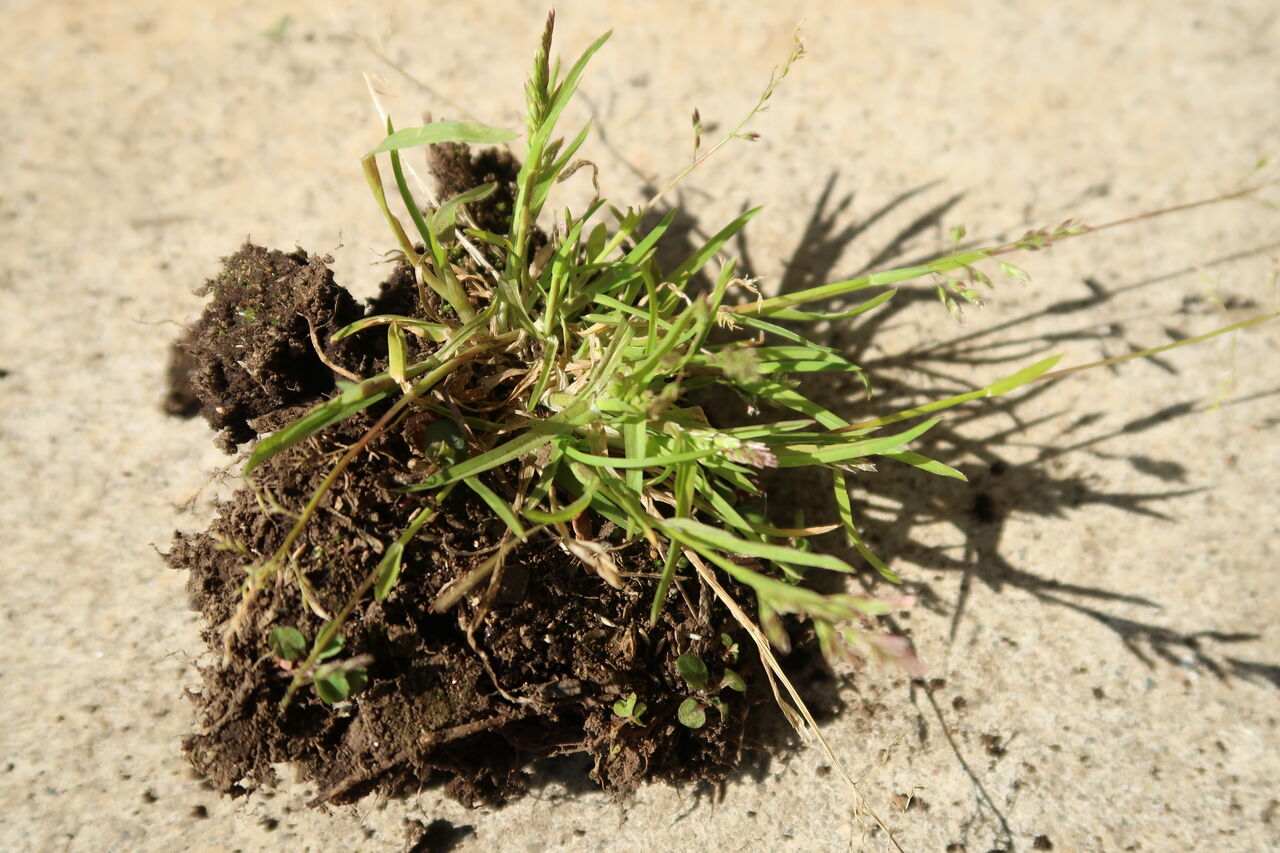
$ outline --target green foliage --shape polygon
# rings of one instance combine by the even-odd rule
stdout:
[[[701,691],[707,686],[709,675],[706,664],[699,658],[693,655],[686,654],[680,656],[677,660],[677,666],[680,676],[692,690]]]
[[[307,645],[304,635],[294,627],[279,627],[271,631],[268,637],[268,643],[273,652],[281,659],[289,661],[298,661],[306,655]]]
[[[259,443],[245,470],[370,405],[400,395],[396,406],[405,411],[465,361],[495,359],[516,349],[530,366],[523,394],[464,435],[448,417],[438,420],[426,438],[438,467],[405,491],[430,494],[462,482],[491,508],[518,540],[542,530],[610,583],[621,583],[606,549],[577,537],[568,524],[585,512],[615,522],[629,539],[644,538],[662,559],[662,574],[649,616],[656,621],[675,575],[696,555],[752,589],[763,618],[778,639],[776,615],[795,611],[823,621],[846,621],[889,608],[868,597],[823,595],[794,584],[807,567],[848,573],[856,568],[837,557],[792,543],[813,530],[785,532],[737,510],[741,498],[759,493],[753,475],[765,468],[824,467],[839,477],[877,455],[958,477],[952,468],[907,449],[936,419],[887,436],[876,431],[889,420],[855,427],[798,391],[803,374],[829,371],[863,373],[841,355],[771,321],[851,320],[885,302],[902,280],[972,269],[984,256],[980,251],[766,300],[729,301],[747,284],[735,276],[733,260],[716,260],[760,209],[742,213],[671,269],[661,268],[655,252],[675,213],[645,230],[642,209],[592,204],[583,212],[563,211],[536,258],[530,237],[555,183],[567,175],[586,128],[566,143],[554,131],[590,59],[609,36],[602,36],[563,74],[551,55],[551,17],[526,87],[527,136],[509,234],[495,235],[463,228],[490,273],[483,292],[468,289],[442,246],[455,239],[467,205],[485,197],[488,187],[459,195],[425,214],[404,180],[399,154],[411,146],[446,141],[501,141],[512,137],[505,131],[457,121],[393,131],[362,159],[372,192],[424,294],[433,290],[452,310],[430,322],[404,317],[365,318],[339,332],[340,338],[384,325],[390,354],[389,370],[347,387],[336,397]],[[803,416],[752,427],[717,426],[684,398],[687,391],[710,384],[723,384],[751,403]],[[387,154],[401,199],[425,250],[417,252],[383,192],[377,156]],[[400,576],[406,538],[385,550],[371,587],[379,601],[390,595]],[[755,138],[744,129],[803,51],[799,40],[746,119],[696,160],[700,163],[731,139]],[[505,493],[489,473],[507,464],[518,464],[537,485],[525,495]],[[878,287],[860,306],[833,314],[797,312],[796,306],[856,293]],[[712,343],[711,332],[719,324],[782,338],[776,344],[743,338]],[[686,655],[680,674],[695,692],[710,685],[705,663]],[[406,332],[434,342],[438,348],[423,361],[410,361]],[[696,278],[716,263],[710,288],[701,290]],[[300,531],[318,502],[319,492],[297,522]],[[1024,376],[1005,379],[998,390],[1012,390]],[[742,680],[730,670],[724,683],[737,690]],[[863,555],[888,577],[893,575],[868,552]],[[851,517],[844,528],[856,537]]]
[[[334,631],[331,623],[321,631],[312,650],[315,661],[320,662],[309,676],[318,696],[326,703],[333,704],[344,701],[367,686],[368,677],[365,665],[369,659],[366,655],[343,660],[331,660],[343,651],[344,637]],[[274,654],[291,669],[308,657],[308,644],[302,632],[290,625],[273,629],[268,636],[268,644]]]
[[[518,135],[508,130],[473,123],[457,121],[441,121],[426,126],[410,128],[391,133],[365,156],[445,142],[459,142],[477,144],[492,144],[508,142]]]
[[[642,717],[647,709],[646,703],[638,700],[636,692],[631,692],[627,697],[615,701],[612,707],[616,715],[637,725],[643,725]]]
[[[733,670],[726,668],[723,674],[720,684],[720,688],[727,688],[739,692],[746,692],[746,683],[739,674]]]
[[[398,580],[403,560],[403,545],[397,540],[388,547],[379,563],[377,580],[374,589],[376,600],[381,601],[385,599]]]
[[[706,722],[706,715],[703,705],[697,698],[689,697],[682,702],[677,711],[677,718],[680,723],[690,729],[698,729],[704,726]]]
[[[391,359],[388,371],[342,387],[341,393],[260,442],[249,457],[246,474],[269,457],[378,402],[386,410],[375,426],[336,463],[274,556],[251,569],[245,602],[288,562],[291,549],[333,482],[372,438],[415,409],[430,409],[440,416],[424,438],[435,466],[404,487],[407,494],[435,498],[414,510],[368,580],[323,631],[297,673],[289,695],[310,677],[326,702],[347,698],[362,684],[363,669],[324,661],[338,628],[363,594],[386,599],[399,581],[406,547],[456,484],[463,484],[505,522],[512,540],[549,536],[609,584],[625,584],[605,546],[580,536],[577,518],[587,514],[616,524],[624,542],[644,542],[662,569],[649,616],[656,622],[678,573],[705,566],[737,581],[753,595],[760,623],[771,640],[785,647],[779,614],[798,613],[812,618],[828,652],[871,647],[909,667],[913,660],[904,645],[866,640],[865,618],[908,605],[910,599],[819,593],[797,583],[807,569],[853,573],[858,566],[811,546],[807,538],[840,529],[865,564],[896,583],[897,575],[863,544],[851,506],[847,478],[886,459],[962,480],[961,472],[911,447],[938,421],[922,417],[983,397],[1007,394],[1047,374],[1058,361],[1053,357],[954,397],[854,424],[805,395],[802,381],[808,373],[843,372],[871,384],[859,366],[795,330],[813,321],[855,323],[894,296],[895,288],[920,279],[931,281],[950,311],[979,301],[994,276],[1024,281],[1026,273],[999,256],[1042,249],[1090,230],[1072,220],[993,247],[959,250],[929,262],[761,299],[722,253],[760,209],[745,211],[673,267],[661,265],[657,253],[676,211],[649,225],[644,214],[668,189],[731,140],[756,138],[746,127],[804,51],[798,39],[750,113],[718,143],[702,150],[703,118],[694,114],[695,159],[645,206],[619,208],[598,199],[583,210],[545,213],[554,186],[577,170],[574,158],[590,129],[559,138],[556,128],[590,60],[609,37],[602,35],[565,72],[551,53],[551,15],[526,85],[526,136],[508,234],[492,234],[472,228],[466,207],[486,197],[493,187],[473,189],[429,209],[412,196],[401,167],[401,152],[418,145],[443,142],[499,142],[515,138],[511,132],[464,122],[441,122],[388,133],[362,160],[365,177],[405,262],[413,268],[426,319],[397,316],[366,317],[339,332],[340,338],[384,327]],[[743,508],[759,491],[755,477],[769,468],[821,468],[830,475],[839,519],[835,524],[785,530]],[[430,397],[442,387],[486,372],[459,369],[483,364],[518,376],[509,399],[489,399],[483,410],[448,410]],[[715,692],[746,687],[736,672],[726,668],[714,688],[705,662],[686,654],[677,663],[681,678],[706,700],[687,699],[678,716],[687,725],[705,723],[704,705],[723,707]],[[714,423],[687,395],[712,384],[728,390],[776,419],[749,427]],[[388,159],[401,202],[416,234],[412,240],[387,198],[378,161]],[[616,714],[637,720],[645,708],[633,695],[613,706]],[[430,354],[414,362],[407,334],[435,344]],[[852,296],[859,302],[823,312],[801,308]],[[482,567],[496,569],[509,549],[505,543]],[[501,466],[514,466],[520,477],[494,477]],[[891,434],[883,428],[906,419],[917,422]],[[738,646],[727,637],[726,650],[736,662]],[[438,611],[458,598],[436,601]]]
[[[367,671],[363,665],[354,660],[326,663],[316,668],[313,678],[317,694],[323,701],[333,704],[347,700],[350,696],[363,690],[368,680]]]
[[[739,646],[732,636],[723,632],[720,636],[721,645],[725,648],[725,654],[731,662],[737,662],[739,654]]]
[[[728,715],[728,704],[717,694],[726,688],[743,694],[746,690],[746,683],[740,675],[732,669],[725,667],[719,679],[711,689],[712,678],[706,663],[696,655],[684,654],[677,659],[676,666],[680,677],[695,695],[686,698],[678,708],[677,718],[686,727],[696,729],[705,725],[705,713],[704,706],[708,705],[717,709],[723,718]],[[721,634],[721,642],[725,649],[725,656],[736,662],[737,645],[728,634]]]

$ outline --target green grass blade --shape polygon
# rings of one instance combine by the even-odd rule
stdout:
[[[448,329],[438,324],[432,323],[401,315],[392,315],[388,314],[362,318],[342,328],[332,336],[331,340],[338,341],[357,333],[376,326],[394,323],[409,331],[438,343],[448,339]]]
[[[365,156],[433,144],[448,142],[458,142],[472,144],[501,144],[516,138],[517,134],[509,130],[463,121],[442,121],[418,127],[407,128],[391,133],[376,147],[368,152]]]
[[[425,524],[434,519],[439,513],[439,506],[447,495],[449,489],[436,497],[435,505],[423,507],[416,513],[407,527],[395,541],[389,546],[378,566],[375,588],[375,599],[381,601],[388,595],[398,579],[402,567],[404,550]]]
[[[917,425],[899,434],[837,444],[782,445],[775,448],[778,468],[806,467],[812,465],[829,465],[845,463],[856,459],[896,450],[929,430],[939,421],[935,418]]]
[[[880,418],[852,424],[837,431],[863,431],[952,407],[977,399],[1007,393],[1044,375],[1056,365],[1062,356],[1058,355],[1043,360],[996,381],[985,387],[913,408],[903,410]]]
[[[931,459],[913,451],[900,450],[881,453],[880,455],[886,458],[895,460],[932,474],[967,481],[966,475],[954,468],[938,461]]]
[[[757,316],[746,314],[730,315],[731,321],[775,335],[783,339],[792,341],[798,344],[813,347],[824,351],[835,352],[829,348],[817,345],[795,332],[762,319]],[[724,312],[734,310],[730,308],[722,309],[722,317]]]
[[[861,373],[865,372],[859,367],[851,364],[843,364],[827,359],[819,360],[788,360],[772,362],[764,362],[759,365],[760,372],[765,375],[797,373],[830,372],[842,372]]]
[[[897,575],[865,545],[859,533],[852,513],[852,509],[845,472],[833,468],[834,496],[839,516],[848,539],[858,553],[884,577],[892,583],[902,583],[901,578]]]
[[[713,448],[636,458],[599,456],[582,452],[571,446],[565,446],[565,452],[567,456],[592,467],[624,470],[659,467],[698,460],[715,455],[719,452]]]
[[[406,491],[412,492],[435,489],[473,476],[519,458],[538,449],[553,440],[556,436],[568,434],[592,419],[588,401],[582,400],[567,408],[558,415],[551,418],[535,421],[516,437],[489,451],[469,458],[457,464],[444,468],[422,483],[407,487]]]
[[[626,354],[627,348],[634,338],[634,330],[629,324],[619,328],[614,332],[609,344],[594,371],[585,393],[590,397],[596,396],[601,387],[616,377]]]
[[[537,507],[546,499],[554,485],[559,485],[571,494],[582,494],[587,488],[572,478],[571,474],[562,466],[563,454],[560,441],[553,439],[549,447],[543,464],[526,496],[524,506]]]
[[[928,266],[912,267],[894,269],[876,273],[866,277],[868,284],[878,286],[895,284],[921,277],[934,271],[934,267]]]
[[[546,339],[541,357],[542,365],[537,379],[529,397],[528,409],[532,412],[536,411],[556,365],[560,342],[558,338],[551,336]]]
[[[378,577],[374,589],[375,600],[380,601],[385,599],[397,581],[401,571],[404,547],[399,540],[391,542],[379,563],[377,570]]]
[[[1038,378],[1053,368],[1061,359],[1063,355],[1055,355],[1022,369],[1007,377],[997,380],[986,387],[986,396],[999,396],[1009,392]]]
[[[391,211],[385,193],[376,159],[373,155],[369,155],[361,160],[366,180],[377,203],[394,235],[406,261],[412,266],[417,268],[420,258],[398,218]]]
[[[444,240],[455,228],[458,209],[461,205],[481,201],[489,197],[497,188],[497,183],[491,182],[461,192],[442,203],[433,214],[430,225],[432,231]]]
[[[723,228],[687,259],[669,276],[669,280],[681,287],[722,249],[725,243],[738,233],[755,216],[764,208],[758,206],[745,212]]]
[[[253,471],[258,465],[280,452],[319,433],[329,426],[342,420],[385,398],[389,392],[385,390],[374,392],[368,386],[371,380],[349,388],[338,396],[318,405],[302,417],[259,441],[253,449],[243,469],[246,475]]]
[[[769,312],[769,316],[778,320],[811,322],[822,321],[832,321],[846,319],[866,313],[878,307],[893,298],[898,291],[891,289],[885,291],[866,301],[850,309],[833,312],[806,312],[793,309],[781,309]]]
[[[524,516],[536,524],[548,524],[563,523],[569,521],[588,509],[595,498],[596,490],[589,485],[581,496],[569,504],[555,511],[547,512],[532,506],[526,506],[521,510]]]
[[[638,419],[624,423],[621,427],[624,443],[624,452],[629,459],[643,459],[648,451],[647,421]],[[638,493],[643,491],[644,472],[642,467],[635,467],[627,470],[625,478],[629,488]]]
[[[588,122],[582,129],[574,140],[560,154],[536,183],[531,194],[531,209],[540,210],[544,205],[552,187],[568,165],[572,157],[579,149],[589,134],[592,124]]]
[[[389,364],[387,373],[392,379],[403,388],[407,383],[406,377],[407,357],[407,340],[404,332],[396,321],[387,325],[387,340]]]
[[[624,261],[629,264],[639,264],[654,247],[670,227],[677,212],[674,208],[662,218],[658,224],[643,237],[625,257]],[[611,247],[606,245],[604,252],[608,252]],[[637,227],[640,220],[638,216],[636,221]]]
[[[757,533],[755,526],[741,515],[729,501],[707,482],[704,476],[697,496],[714,515],[717,519],[722,520],[744,533],[751,534]]]
[[[1280,312],[1258,316],[1196,336],[1179,340],[1172,343],[1095,362],[1071,367],[1048,373],[1036,378],[1050,379],[1100,367],[1113,365],[1134,359],[1147,357],[1243,329],[1253,325],[1280,318]]]
[[[757,369],[763,374],[838,371],[864,373],[863,369],[849,361],[841,355],[824,347],[812,346],[766,346],[749,350],[757,360]]]
[[[838,282],[807,289],[784,295],[730,307],[726,309],[745,316],[763,317],[770,316],[776,312],[809,302],[833,298],[873,286],[870,275],[845,281]]]
[[[729,428],[720,430],[726,434],[744,440],[773,436],[783,433],[791,433],[813,425],[815,421],[808,419],[781,421],[764,424]]]
[[[527,535],[526,531],[510,504],[481,482],[477,476],[462,477],[462,482],[480,497],[520,540],[524,540]]]
[[[672,327],[655,346],[646,347],[647,357],[634,367],[631,373],[632,380],[640,385],[648,385],[662,361],[683,339],[696,318],[700,307],[705,313],[705,307],[696,302],[679,315]]]
[[[591,302],[605,307],[611,308],[620,313],[648,322],[652,322],[651,312],[647,309],[638,307],[604,294],[596,294]],[[659,319],[653,324],[661,328],[670,328],[670,321]]]
[[[663,566],[658,585],[650,609],[649,620],[651,625],[655,625],[672,582],[679,562],[680,551],[676,541],[672,540],[668,544]]]
[[[403,172],[398,149],[389,151],[393,175],[403,203],[431,254],[435,269],[433,274],[428,274],[417,259],[414,263],[416,271],[439,296],[448,302],[462,320],[467,321],[475,317],[475,312],[454,273],[436,233],[425,220],[413,196]],[[388,131],[392,127],[390,117],[387,121]]]
[[[836,414],[814,402],[788,386],[776,381],[764,379],[737,383],[745,390],[754,395],[775,405],[793,410],[810,417],[829,429],[837,429],[845,427],[848,422]]]

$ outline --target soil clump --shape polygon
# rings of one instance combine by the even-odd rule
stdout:
[[[288,762],[319,789],[313,804],[353,802],[371,791],[395,796],[443,782],[449,795],[468,805],[502,802],[525,792],[529,762],[549,756],[585,753],[591,760],[590,777],[607,791],[624,797],[645,780],[719,782],[741,764],[747,712],[767,699],[745,633],[703,585],[688,579],[674,586],[656,626],[647,621],[658,569],[642,542],[614,553],[626,583],[614,589],[549,538],[534,536],[512,549],[502,570],[445,613],[432,609],[441,590],[479,565],[503,542],[505,526],[482,501],[460,488],[404,551],[401,579],[383,602],[364,595],[344,625],[341,657],[367,660],[367,686],[342,703],[327,704],[308,685],[281,707],[294,665],[272,650],[267,638],[274,629],[294,626],[309,640],[362,584],[425,498],[402,489],[432,463],[423,453],[422,433],[442,416],[416,410],[372,441],[323,499],[284,569],[260,591],[222,659],[224,635],[240,604],[248,566],[259,565],[273,553],[337,458],[387,410],[385,400],[264,462],[225,503],[204,532],[176,535],[166,560],[187,572],[189,605],[203,615],[210,657],[200,669],[202,685],[188,692],[199,708],[199,730],[183,744],[191,763],[220,791],[235,795],[278,782],[272,765]],[[218,433],[217,443],[226,450],[284,425],[333,393],[344,376],[371,376],[387,364],[385,335],[362,333],[334,342],[335,331],[369,313],[421,314],[412,269],[399,265],[365,309],[335,282],[324,257],[244,245],[205,288],[210,302],[177,349],[166,406],[177,414],[197,409]],[[500,188],[471,214],[480,227],[504,230],[516,165],[507,155],[442,145],[430,154],[445,196],[492,179]],[[695,655],[717,680],[730,667],[749,684],[746,694],[721,689],[696,730],[678,721],[678,707],[694,693],[676,667],[680,655]],[[639,718],[620,716],[613,704],[634,694],[646,706]],[[514,495],[515,472],[499,469],[488,485]],[[596,520],[595,540],[613,549],[618,532]],[[474,402],[460,394],[455,404],[464,410]]]

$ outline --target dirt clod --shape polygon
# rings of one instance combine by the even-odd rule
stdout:
[[[613,554],[628,581],[620,590],[605,583],[549,538],[534,536],[510,552],[486,610],[473,595],[443,613],[432,609],[442,589],[482,563],[503,540],[505,526],[482,501],[460,488],[404,550],[400,580],[385,601],[357,593],[425,497],[401,490],[424,462],[414,431],[438,416],[422,410],[375,438],[336,482],[292,549],[286,567],[265,584],[238,621],[247,569],[261,565],[276,550],[339,454],[387,410],[385,400],[270,459],[225,503],[205,532],[176,535],[167,562],[187,572],[189,605],[202,614],[210,652],[199,689],[189,691],[200,712],[200,730],[183,745],[190,762],[219,791],[234,795],[275,784],[274,763],[289,762],[319,789],[313,804],[352,802],[369,793],[405,794],[436,783],[467,806],[507,801],[528,789],[527,765],[540,758],[579,753],[590,757],[590,778],[619,797],[648,779],[718,783],[740,764],[745,721],[765,688],[748,661],[729,661],[722,634],[745,649],[750,642],[717,600],[696,588],[673,588],[657,626],[646,618],[655,586],[653,560],[645,547],[629,546]],[[191,396],[226,449],[286,423],[335,391],[335,369],[370,375],[386,358],[385,335],[359,333],[335,344],[332,334],[364,313],[319,257],[245,245],[206,287],[210,304],[181,346]],[[344,626],[344,645],[336,661],[365,660],[368,686],[338,704],[326,704],[309,685],[281,707],[296,661],[281,659],[267,639],[276,628],[297,628],[310,643],[327,616],[358,600]],[[681,679],[675,660],[683,653],[702,657],[714,677],[731,665],[747,682],[750,690],[706,696],[706,725],[695,730],[679,723],[676,709],[695,692]],[[514,167],[500,155],[436,149],[444,191],[487,179],[509,184]],[[411,270],[397,268],[369,311],[407,313],[416,290]],[[500,229],[502,189],[474,216],[481,227]],[[634,694],[647,708],[638,719],[618,715],[613,704]],[[223,643],[231,624],[230,655],[223,664]]]
[[[359,369],[360,362],[350,360],[351,345],[331,342],[331,335],[363,314],[347,290],[335,284],[325,256],[309,256],[302,249],[288,254],[247,244],[225,261],[222,272],[202,288],[211,298],[199,321],[179,344],[170,371],[171,390],[166,406],[172,411],[190,410],[197,401],[199,412],[220,433],[218,444],[228,452],[258,434],[249,421],[294,405],[313,401],[334,387],[333,363]]]

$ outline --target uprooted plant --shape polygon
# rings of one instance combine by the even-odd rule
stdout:
[[[849,495],[850,481],[884,459],[962,480],[959,470],[909,449],[947,407],[1008,392],[1051,374],[1059,357],[1045,359],[973,391],[870,420],[853,422],[804,395],[801,380],[811,372],[846,372],[872,386],[858,366],[797,330],[819,321],[853,322],[892,298],[897,284],[931,279],[949,310],[982,300],[977,290],[995,277],[1027,278],[1003,257],[1097,230],[1072,220],[1004,244],[955,252],[935,260],[765,299],[721,252],[760,210],[744,212],[672,268],[660,268],[656,251],[676,216],[650,217],[658,198],[724,144],[753,135],[745,129],[804,51],[798,40],[750,113],[715,145],[701,151],[702,125],[695,112],[696,159],[647,205],[617,209],[598,197],[583,209],[544,217],[554,187],[585,165],[575,158],[590,128],[564,141],[555,129],[603,35],[566,72],[552,59],[550,19],[526,87],[526,142],[515,180],[481,183],[425,205],[415,196],[401,152],[414,147],[507,143],[517,134],[477,124],[447,121],[397,131],[387,119],[385,139],[362,158],[364,174],[398,246],[399,310],[348,316],[322,343],[308,315],[310,339],[321,359],[345,377],[334,394],[302,412],[281,410],[243,469],[275,537],[270,547],[223,543],[247,558],[238,604],[219,627],[225,667],[238,655],[266,654],[287,685],[273,692],[282,715],[302,701],[316,713],[309,686],[325,704],[355,702],[378,686],[378,655],[350,641],[422,578],[420,551],[464,505],[501,521],[499,531],[466,554],[426,595],[431,620],[453,613],[483,672],[474,681],[525,718],[555,705],[554,698],[502,677],[483,635],[499,628],[508,573],[537,546],[587,570],[603,596],[646,596],[638,618],[609,641],[650,644],[649,666],[665,666],[662,690],[613,675],[584,690],[608,730],[596,762],[613,761],[621,739],[677,718],[669,738],[690,736],[710,720],[745,714],[747,703],[725,701],[762,673],[787,717],[800,726],[808,715],[770,650],[788,647],[788,618],[806,618],[826,656],[918,666],[908,643],[877,628],[874,617],[911,605],[910,597],[817,592],[803,583],[807,571],[856,572],[857,567],[802,540],[839,529],[865,562],[891,583],[900,579],[862,543]],[[389,464],[390,488],[377,520],[397,532],[368,546],[377,557],[355,567],[355,580],[327,590],[320,582],[344,548],[310,535],[319,518],[336,514],[356,524],[361,502],[339,498],[352,478],[381,476],[371,454],[390,458],[393,439],[406,464]],[[768,518],[759,505],[761,470],[804,468],[824,470],[839,518],[816,527]],[[325,467],[301,507],[290,507],[260,472],[296,464]],[[414,735],[424,751],[487,731],[485,720],[452,721]],[[331,791],[359,794],[413,758],[404,747]],[[697,402],[712,388],[728,389],[756,416],[733,423]],[[671,608],[687,608],[693,621],[664,646]],[[762,665],[751,672],[737,663],[740,638],[753,641]],[[387,164],[403,214],[396,213],[382,181]],[[341,360],[335,346],[375,355]],[[824,313],[808,306],[834,300],[844,304]],[[620,627],[601,614],[605,631]]]

